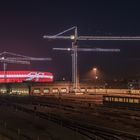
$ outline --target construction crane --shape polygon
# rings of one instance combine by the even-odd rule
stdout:
[[[89,40],[96,41],[131,41],[129,40],[134,41],[140,41],[140,36],[134,36],[136,37],[130,36],[78,36],[78,30],[76,26],[73,27],[68,29],[55,35],[44,35],[43,38],[46,39],[50,39],[57,40],[55,39],[64,40],[71,40],[72,42],[72,48],[68,49],[71,50],[72,50],[72,73],[73,85],[73,89],[77,89],[74,91],[77,91],[78,87],[78,80],[77,63],[77,53],[79,49],[78,46],[78,41],[91,41]],[[72,31],[70,30],[74,30],[74,35],[66,36],[62,35],[65,33],[69,31]],[[102,49],[100,48],[95,49],[97,50],[93,50],[95,51],[99,51]],[[88,49],[88,51],[91,51],[91,49]],[[115,51],[114,49],[113,51],[112,49],[112,52]],[[59,50],[57,49],[55,48],[55,50]],[[61,50],[63,50],[62,47]],[[117,51],[118,53],[118,50],[115,50]],[[81,47],[80,49],[82,49]]]
[[[31,57],[27,56],[14,53],[10,52],[9,52],[3,51],[5,52],[0,53],[0,62],[4,64],[3,65],[4,76],[6,80],[6,73],[7,65],[8,63],[19,64],[29,65],[31,62],[32,61],[49,61],[53,59],[49,58],[41,58]]]

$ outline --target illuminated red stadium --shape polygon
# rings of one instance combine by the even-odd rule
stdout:
[[[21,82],[27,81],[38,82],[51,82],[53,81],[53,77],[52,73],[48,72],[32,71],[9,71],[3,72],[5,71],[0,71],[0,83],[6,83]]]

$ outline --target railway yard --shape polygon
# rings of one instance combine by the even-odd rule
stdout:
[[[139,27],[140,21],[140,2],[116,2],[96,1],[92,0],[82,1],[78,0],[72,1],[22,1],[1,1],[1,22],[0,43],[1,47],[0,58],[0,108],[0,140],[140,140],[140,64],[140,31]]]
[[[13,128],[8,130],[9,133],[13,132],[17,135],[14,137],[19,137],[19,136],[23,139],[28,139],[45,140],[46,138],[54,140],[61,139],[73,139],[88,140],[92,139],[99,140],[109,140],[107,139],[114,140],[136,140],[140,139],[140,114],[139,105],[135,106],[123,106],[101,102],[101,96],[93,95],[84,96],[80,95],[62,96],[57,95],[39,96],[21,96],[5,95],[1,95],[0,102],[0,106],[1,114],[0,118],[1,122],[0,122],[2,130],[7,131],[8,125],[9,125]],[[14,123],[16,120],[16,124]],[[63,133],[63,135],[59,135]]]

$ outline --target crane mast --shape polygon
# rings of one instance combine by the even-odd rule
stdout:
[[[78,77],[78,72],[77,57],[78,57],[77,54],[78,43],[77,40],[78,36],[77,27],[75,27],[74,40],[72,43],[72,47],[73,51],[72,52],[72,76],[73,90],[77,90],[78,88],[78,82],[79,84]]]

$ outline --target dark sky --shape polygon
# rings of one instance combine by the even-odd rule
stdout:
[[[40,1],[42,0],[30,0],[26,1],[18,0],[12,0],[0,2],[0,52],[7,51],[21,54],[36,57],[50,57],[54,60],[50,62],[39,62],[33,63],[29,66],[13,65],[9,64],[8,67],[10,69],[20,69],[49,71],[54,73],[56,80],[64,77],[68,80],[70,79],[71,71],[71,56],[69,52],[58,52],[52,51],[52,47],[71,47],[71,41],[48,41],[43,39],[42,36],[45,34],[53,35],[73,26],[78,26],[79,35],[117,35],[136,36],[140,36],[140,13],[139,2],[136,3],[132,1],[131,2],[125,1],[123,2],[118,0],[110,2],[105,1],[93,0],[73,0],[69,1],[53,0],[47,1],[49,0]],[[79,62],[80,74],[84,75],[91,70],[93,66],[97,66],[99,70],[105,75],[109,77],[116,78],[120,78],[131,77],[140,75],[140,41],[120,41],[122,42],[114,41],[92,41],[84,42],[82,41],[78,43],[82,47],[92,47],[115,48],[120,48],[122,52],[118,53],[99,53],[87,52],[79,53]]]

